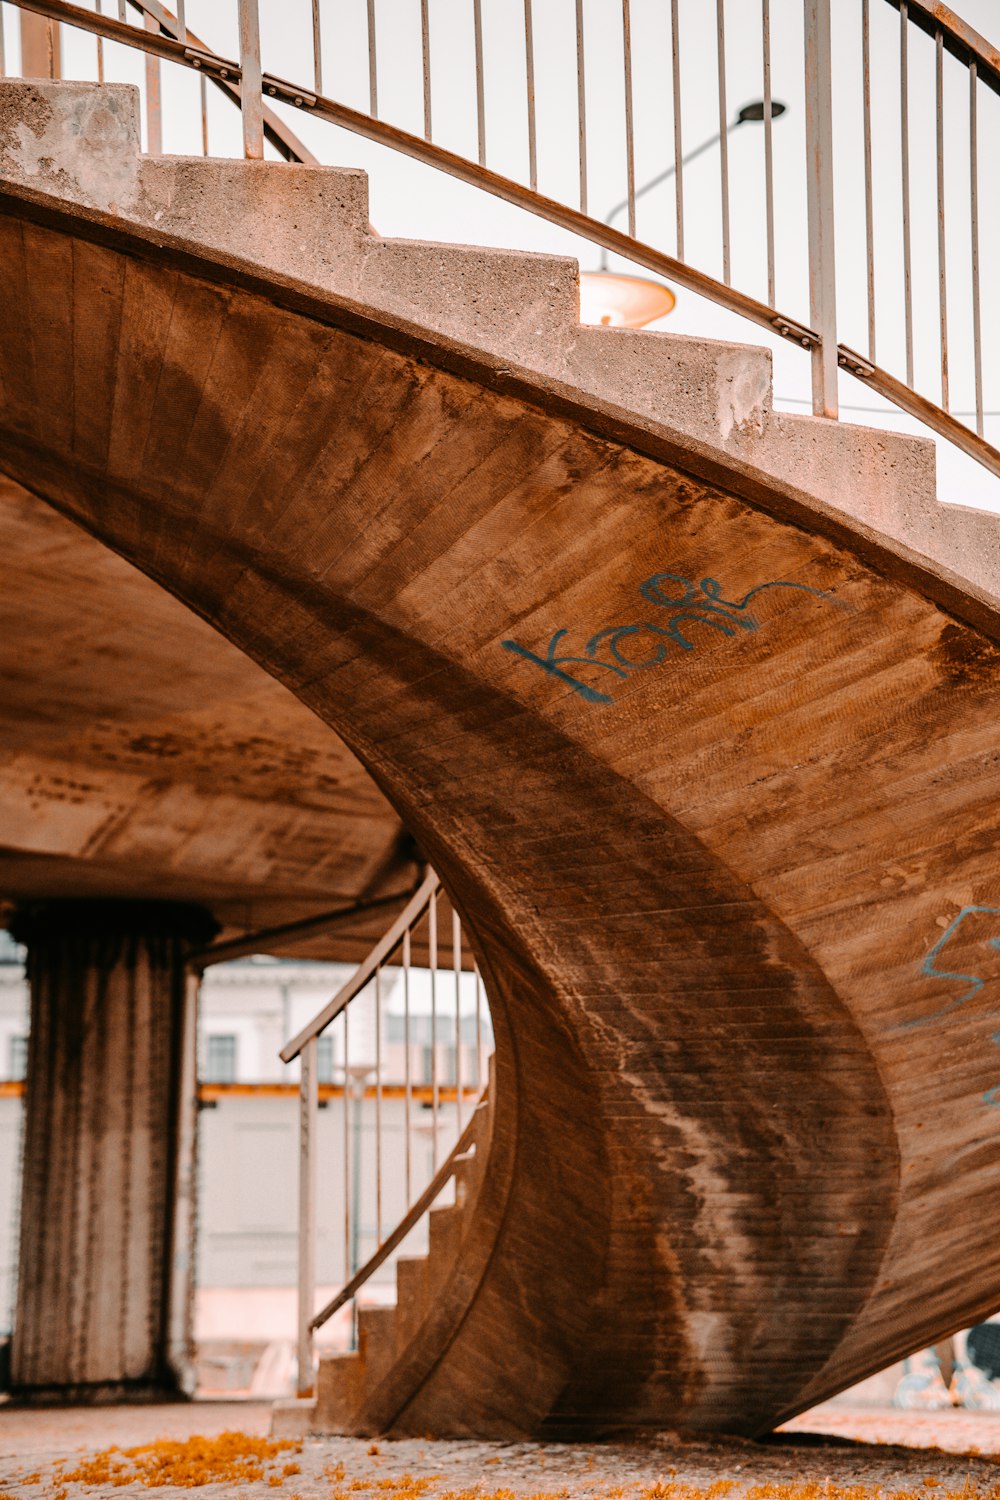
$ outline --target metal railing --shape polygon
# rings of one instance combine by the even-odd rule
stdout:
[[[244,155],[259,159],[268,139],[286,157],[310,159],[284,119],[291,109],[378,142],[529,211],[768,329],[811,354],[813,410],[829,418],[838,416],[838,372],[844,370],[1000,476],[1000,449],[986,438],[986,421],[1000,406],[1000,366],[992,355],[995,293],[980,274],[1000,235],[993,194],[982,193],[996,165],[1000,54],[940,0],[836,0],[831,30],[831,0],[544,0],[453,0],[446,11],[434,0],[287,0],[277,23],[261,0],[218,0],[200,7],[228,47],[216,52],[188,29],[197,0],[185,0],[174,18],[153,0],[117,0],[117,15],[102,15],[100,0],[12,0],[22,10],[96,37],[95,70],[104,75],[111,43],[142,49],[153,62],[145,85],[148,142],[162,141],[160,64],[201,72],[203,149],[209,149],[206,79],[240,104]],[[751,80],[763,90],[759,150],[731,143],[730,102]],[[717,125],[716,185],[706,157],[693,174],[683,143]],[[622,198],[628,230],[606,223],[593,205]],[[644,193],[643,177],[664,177],[672,165],[670,200]],[[277,65],[285,59],[309,84],[289,83]],[[779,128],[774,91],[792,100]]]
[[[482,982],[457,914],[431,871],[412,898],[344,987],[281,1050],[284,1063],[300,1062],[299,1271],[298,1282],[298,1391],[303,1396],[313,1389],[315,1332],[356,1295],[362,1286],[395,1255],[451,1182],[457,1161],[468,1147],[473,1117],[485,1090],[492,1032]],[[343,1109],[334,1184],[343,1201],[343,1280],[338,1293],[317,1311],[316,1212],[319,1172],[319,1049],[323,1037],[331,1042],[326,1076],[342,1080]],[[392,1149],[387,1149],[386,1104],[390,1092],[397,1103]],[[359,1247],[364,1226],[374,1247],[362,1265]],[[395,1021],[395,1037],[385,1038],[388,1019]]]

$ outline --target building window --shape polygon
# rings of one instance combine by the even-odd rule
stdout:
[[[16,943],[7,929],[0,929],[0,964],[23,964],[26,952],[23,946]]]
[[[8,1059],[9,1070],[8,1075],[11,1080],[20,1082],[25,1080],[27,1073],[28,1049],[28,1037],[24,1035],[12,1035],[9,1040]]]
[[[212,1083],[231,1083],[236,1081],[237,1063],[237,1036],[230,1034],[210,1034],[207,1038],[207,1047],[205,1081]]]
[[[332,1034],[320,1035],[317,1041],[316,1061],[317,1071],[317,1082],[324,1084],[331,1084],[334,1080],[334,1039]]]

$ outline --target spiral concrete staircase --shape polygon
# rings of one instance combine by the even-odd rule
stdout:
[[[575,264],[555,257],[376,239],[368,234],[365,177],[355,170],[140,157],[134,95],[126,88],[8,81],[0,91],[0,469],[160,583],[296,694],[356,753],[433,862],[474,936],[496,1023],[496,1093],[487,1166],[445,1275],[428,1280],[448,1301],[383,1340],[367,1325],[355,1398],[320,1397],[317,1422],[402,1433],[581,1435],[666,1427],[759,1432],[998,1304],[1000,1248],[990,1233],[1000,1140],[996,1003],[1000,893],[997,845],[1000,578],[994,517],[937,502],[930,444],[772,411],[769,355],[755,348],[578,326]]]

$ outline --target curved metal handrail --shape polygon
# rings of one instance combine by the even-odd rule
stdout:
[[[300,1139],[298,1321],[299,1394],[312,1391],[314,1334],[387,1261],[439,1197],[471,1143],[473,1124],[485,1094],[482,1050],[481,981],[475,963],[475,1087],[463,1085],[462,1055],[463,1043],[461,981],[468,953],[458,912],[451,907],[450,960],[440,964],[438,903],[445,895],[437,874],[429,868],[415,893],[348,980],[279,1053],[284,1062],[300,1059],[299,1134]],[[344,1284],[333,1299],[315,1314],[318,1181],[317,1165],[319,1038],[338,1018],[342,1018],[343,1124]],[[383,1239],[383,1188],[382,1113],[384,1089],[382,983],[386,971],[396,968],[402,974],[404,1072],[403,1151],[395,1153],[394,1164],[406,1207],[399,1221]],[[410,981],[414,940],[425,925],[430,988],[431,1180],[415,1198],[411,1076]],[[437,1163],[440,1092],[438,1069],[439,1033],[436,985],[446,973],[454,984],[454,1125],[458,1139],[439,1168]],[[360,1198],[351,1206],[351,1189],[358,1194],[361,1180],[361,1110],[369,1077],[374,1079],[374,1171],[376,1251],[356,1270]],[[374,1044],[374,1053],[351,1066],[348,1045],[350,1006],[366,990],[374,1004],[373,1025],[363,1046]],[[471,1096],[473,1113],[463,1128],[464,1113]]]
[[[432,870],[427,875],[414,895],[392,925],[345,984],[303,1029],[287,1043],[280,1053],[281,1060],[287,1064],[298,1058],[307,1044],[316,1039],[368,984],[406,934],[417,922],[440,886],[439,878]]]
[[[905,381],[876,362],[873,346],[866,357],[839,339],[836,332],[829,85],[829,45],[823,46],[823,29],[829,30],[829,0],[805,0],[807,42],[813,37],[812,72],[807,61],[807,147],[810,206],[810,318],[792,317],[731,285],[727,273],[722,280],[588,214],[583,191],[580,209],[537,192],[533,79],[529,69],[531,187],[486,166],[482,84],[482,36],[477,42],[477,109],[479,117],[479,160],[463,156],[430,140],[430,82],[428,41],[424,35],[425,136],[389,124],[377,116],[375,51],[370,51],[372,109],[367,114],[322,94],[319,88],[306,89],[262,70],[254,0],[241,0],[239,13],[253,18],[241,40],[248,77],[261,79],[257,110],[269,96],[443,171],[673,281],[811,352],[814,363],[814,411],[836,417],[836,370],[838,366],[1000,476],[1000,449],[983,436],[981,337],[976,291],[977,431],[947,410],[947,356],[942,352],[942,405],[913,388],[910,353]],[[155,0],[128,0],[171,36],[155,34],[82,9],[70,0],[12,0],[15,5],[201,71],[239,103],[244,68],[202,46],[186,46],[177,39],[177,25]],[[1000,52],[940,0],[887,0],[901,15],[904,31],[911,22],[969,69],[973,90],[978,79],[1000,95]],[[272,112],[264,107],[264,131],[283,153],[300,161],[311,155]],[[631,142],[631,63],[626,57],[626,119]],[[635,205],[634,165],[629,145],[630,201]],[[718,0],[720,52],[722,58],[722,0]],[[584,142],[581,136],[581,189],[584,183]],[[872,284],[872,247],[869,243],[869,290]],[[247,144],[247,155],[260,154],[258,146]],[[939,254],[943,263],[944,231],[941,227]],[[314,40],[319,35],[314,1]],[[621,0],[627,22],[629,0]],[[252,112],[244,99],[244,120]],[[942,330],[946,324],[942,289]],[[530,0],[525,0],[526,21],[530,14]]]
[[[947,5],[937,0],[904,0],[910,20],[928,35],[933,37],[938,29],[942,31],[947,49],[965,65],[974,60],[978,66],[980,78],[1000,95],[1000,49],[995,47]],[[899,11],[901,0],[887,0]]]
[[[441,1167],[395,1228],[369,1259],[312,1319],[309,1326],[313,1332],[321,1327],[342,1307],[353,1298],[362,1287],[407,1237],[440,1195],[454,1174],[459,1160],[468,1151],[474,1133],[475,1117],[475,1112]],[[485,1102],[487,1095],[485,1090],[477,1103],[477,1107]]]

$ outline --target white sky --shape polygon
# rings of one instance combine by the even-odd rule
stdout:
[[[370,174],[371,222],[384,235],[546,250],[597,266],[595,247],[527,213],[384,148],[289,109],[288,121],[325,163],[362,167]],[[899,15],[886,0],[871,0],[878,361],[904,377],[899,102]],[[839,329],[841,341],[867,351],[861,127],[861,0],[833,0]],[[771,0],[772,90],[789,112],[774,124],[778,308],[808,322],[803,135],[802,0]],[[938,287],[933,43],[910,27],[910,143],[917,387],[939,400]],[[945,151],[951,405],[958,413],[973,409],[967,73],[946,54]],[[574,0],[533,0],[540,189],[574,205],[578,189]],[[590,212],[600,218],[626,194],[621,0],[585,0]],[[524,78],[523,0],[483,0],[488,164],[527,181],[527,135]],[[669,0],[631,0],[637,184],[654,176],[673,160]],[[472,0],[429,0],[435,140],[466,155],[477,155]],[[981,262],[985,400],[987,436],[1000,445],[1000,287],[992,273],[1000,243],[1000,196],[995,190],[1000,100],[979,86]],[[729,138],[734,284],[764,300],[766,295],[762,126],[746,124]],[[381,116],[417,133],[423,129],[419,0],[376,0]],[[761,329],[679,288],[677,308],[657,326],[675,332],[770,345],[774,348],[776,405],[809,411],[809,358]],[[684,146],[688,150],[718,130],[715,0],[681,0]],[[322,0],[324,92],[364,110],[368,106],[366,0]],[[686,259],[717,276],[721,274],[719,152],[715,148],[685,170]],[[310,87],[312,78],[310,0],[261,0],[264,69]],[[761,0],[725,0],[728,116],[762,93]],[[201,150],[197,76],[168,64],[164,69],[164,150],[186,154]],[[937,444],[941,498],[1000,510],[1000,482],[945,443]],[[188,25],[219,52],[236,57],[236,0],[188,0]],[[916,432],[922,430],[851,377],[840,377],[845,419]],[[673,191],[669,183],[639,203],[638,236],[669,252],[675,249]],[[237,111],[209,89],[212,154],[241,153]],[[64,76],[95,77],[95,42],[64,29]],[[955,8],[991,41],[1000,37],[999,0],[961,0]],[[106,77],[141,83],[144,69],[138,53],[107,47]],[[16,11],[7,3],[3,11],[9,71],[18,67]]]

